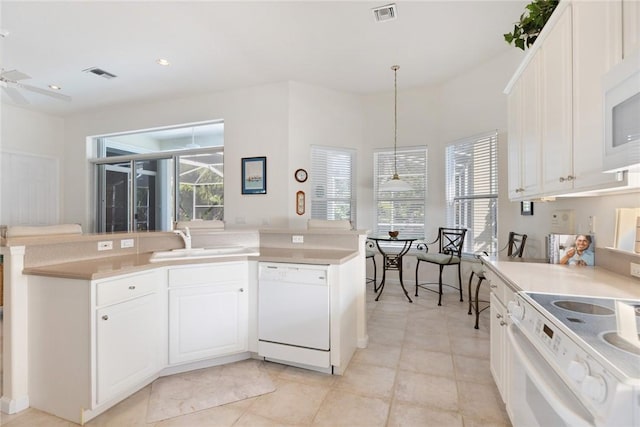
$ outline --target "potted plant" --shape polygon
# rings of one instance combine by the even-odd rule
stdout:
[[[539,34],[558,4],[560,0],[533,0],[526,8],[525,12],[520,16],[520,20],[514,26],[513,32],[504,34],[505,41],[509,44],[513,44],[520,49],[524,50],[532,45],[535,41]]]

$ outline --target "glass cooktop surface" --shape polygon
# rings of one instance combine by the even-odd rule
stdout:
[[[589,352],[589,347],[597,352],[611,364],[629,378],[640,378],[640,347],[620,337],[616,317],[616,300],[632,306],[637,330],[640,331],[640,301],[623,299],[578,296],[525,292],[528,297],[541,308],[541,312],[552,321],[559,321],[588,346],[583,349]]]

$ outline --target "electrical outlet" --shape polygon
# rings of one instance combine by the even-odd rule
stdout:
[[[292,238],[292,243],[304,243],[304,236],[302,235],[293,235]]]
[[[640,278],[640,264],[638,264],[631,262],[630,265],[630,272],[631,276],[637,277]]]
[[[112,250],[113,248],[113,241],[99,241],[97,247],[97,251]]]
[[[134,246],[134,239],[122,239],[120,242],[120,247],[123,248],[133,248]]]

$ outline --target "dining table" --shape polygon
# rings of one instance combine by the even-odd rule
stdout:
[[[368,236],[367,239],[374,242],[378,250],[383,257],[383,274],[381,282],[378,288],[378,293],[374,301],[378,301],[384,290],[386,279],[386,275],[387,271],[398,271],[399,279],[400,284],[405,295],[409,302],[413,302],[406,289],[403,282],[403,258],[409,251],[415,241],[423,240],[419,237],[392,237],[388,235],[382,235],[380,236]]]

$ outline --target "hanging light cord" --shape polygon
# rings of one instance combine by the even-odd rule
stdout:
[[[397,168],[397,109],[397,71],[399,68],[398,64],[391,67],[394,72],[394,179],[398,179]]]

